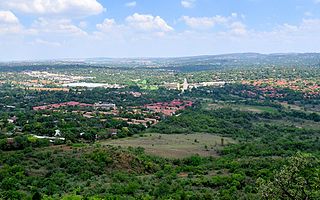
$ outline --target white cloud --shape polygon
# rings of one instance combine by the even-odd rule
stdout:
[[[64,19],[64,16],[58,17],[44,16],[39,18],[30,26],[23,26],[18,18],[11,11],[0,11],[0,59],[27,58],[25,59],[37,58],[70,57],[87,57],[108,56],[112,57],[141,56],[175,56],[224,53],[233,52],[245,52],[252,51],[268,53],[274,52],[319,51],[320,38],[318,37],[320,30],[320,19],[308,17],[297,24],[283,24],[267,31],[256,30],[246,26],[245,19],[241,14],[233,13],[228,16],[196,17],[185,16],[180,19],[187,25],[184,30],[175,30],[160,16],[141,14],[136,13],[127,17],[122,23],[111,18],[105,19],[96,25],[96,29],[89,32],[90,28],[86,29],[88,23],[93,23],[85,19]]]
[[[136,13],[131,16],[129,16],[126,18],[126,22],[127,22],[129,26],[137,30],[146,31],[154,31],[167,32],[175,30],[165,22],[167,21],[164,20],[159,16],[145,15]]]
[[[18,18],[10,11],[0,11],[0,34],[17,33],[21,32],[22,30],[22,26],[20,23]]]
[[[54,47],[61,47],[62,45],[61,43],[57,42],[52,42],[40,39],[37,39],[32,42],[30,43],[33,45],[44,45]]]
[[[105,32],[114,32],[118,31],[120,33],[118,34],[134,33],[135,31],[139,31],[141,33],[145,32],[146,33],[154,32],[159,33],[163,33],[173,31],[174,29],[165,22],[167,21],[163,20],[160,16],[155,16],[136,13],[132,15],[127,17],[124,24],[117,24],[115,20],[113,19],[106,18],[102,23],[96,25],[96,28],[100,31],[107,33]]]
[[[0,11],[0,23],[6,23],[15,24],[19,23],[19,21],[17,17],[10,11]]]
[[[128,2],[124,5],[127,7],[134,7],[138,4],[137,3],[136,1],[131,1],[133,2]]]
[[[82,16],[86,16],[95,15],[102,13],[104,9],[100,3],[95,0],[1,0],[0,5],[1,6],[11,10],[32,14],[39,15],[50,15],[54,14],[59,15]]]
[[[196,17],[184,16],[179,20],[182,20],[185,24],[193,29],[206,30],[210,32],[213,32],[212,28],[219,25],[219,30],[216,30],[216,32],[226,32],[231,33],[235,35],[243,35],[247,34],[247,30],[245,24],[239,20],[239,17],[243,18],[240,14],[240,16],[236,13],[233,13],[229,16],[222,16],[218,15],[211,17]]]
[[[295,36],[304,37],[305,37],[306,41],[308,39],[312,44],[312,39],[319,38],[318,36],[317,38],[319,31],[320,33],[320,19],[303,19],[301,24],[296,26],[292,25],[291,26],[296,28],[294,28],[290,30],[291,31],[287,30],[287,33],[291,33],[295,35]]]
[[[204,29],[211,28],[218,24],[223,24],[227,22],[228,22],[228,18],[222,16],[216,15],[218,16],[210,17],[194,17],[184,16],[181,18],[189,27],[194,28]]]
[[[39,18],[33,23],[32,28],[38,32],[39,33],[60,34],[68,36],[72,35],[83,36],[87,35],[87,33],[77,26],[73,24],[71,20],[67,19],[53,19]]]
[[[108,40],[108,41],[112,40],[117,41],[121,43],[129,45],[130,41],[138,41],[151,40],[158,39],[167,35],[168,32],[172,32],[174,29],[165,22],[162,18],[158,16],[146,15],[135,13],[134,15],[128,16],[123,24],[119,24],[113,19],[106,18],[102,23],[96,25],[97,31],[93,33],[96,39],[103,40]]]
[[[116,23],[114,19],[106,19],[102,22],[104,23],[98,24],[96,25],[97,29],[103,32],[107,32],[114,31],[115,29]]]
[[[193,8],[195,4],[196,0],[181,0],[181,5],[185,8]]]
[[[80,22],[79,23],[79,27],[83,29],[87,28],[88,24],[86,21],[82,21]]]
[[[310,30],[315,30],[319,31],[320,29],[320,19],[303,19],[302,23],[299,27],[299,29],[307,31]]]
[[[235,18],[239,17],[238,16],[238,14],[236,13],[232,13],[231,16]]]
[[[230,31],[236,35],[246,35],[247,33],[246,25],[241,22],[234,22],[230,24],[229,27],[232,30]]]

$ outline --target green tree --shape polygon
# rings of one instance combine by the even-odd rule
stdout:
[[[259,188],[259,192],[262,198],[265,199],[276,200],[280,199],[287,200],[303,200],[320,199],[320,164],[319,160],[309,154],[298,153],[294,156],[288,160],[288,165],[285,165],[280,171],[276,173],[273,180],[267,181],[262,179],[258,179]]]

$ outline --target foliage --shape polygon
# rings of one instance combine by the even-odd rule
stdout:
[[[318,199],[320,196],[320,164],[319,160],[312,156],[308,154],[299,153],[288,160],[288,164],[283,167],[280,171],[276,173],[273,179],[268,181],[261,179],[257,181],[260,186],[259,191],[264,199],[293,199],[297,200],[314,199]]]

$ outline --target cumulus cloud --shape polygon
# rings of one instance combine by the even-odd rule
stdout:
[[[136,13],[131,16],[129,16],[126,18],[126,22],[127,22],[129,26],[137,30],[146,31],[155,31],[166,32],[173,31],[174,29],[166,23],[166,21],[159,16],[146,15],[137,13]]]
[[[134,7],[138,4],[137,3],[136,1],[131,1],[133,2],[128,2],[124,5],[127,7]]]
[[[218,24],[223,24],[227,22],[228,22],[228,18],[222,16],[216,15],[218,16],[210,17],[194,17],[184,16],[181,18],[186,24],[187,25],[192,28],[197,28],[204,29],[211,28]]]
[[[163,37],[167,35],[174,30],[173,28],[166,23],[164,19],[159,16],[148,15],[135,13],[135,14],[131,15],[126,18],[124,23],[116,23],[115,19],[106,18],[103,22],[96,25],[97,31],[93,33],[96,39],[103,40],[108,40],[112,39],[121,43],[129,45],[129,41],[138,41],[159,39],[159,37]]]
[[[17,17],[10,11],[0,11],[0,22],[2,23],[6,23],[15,24],[19,23],[19,21]]]
[[[104,9],[102,5],[96,0],[1,0],[0,6],[8,9],[20,12],[32,14],[37,15],[51,15],[53,14],[60,15],[87,16],[100,14]]]
[[[88,24],[86,21],[82,21],[79,23],[79,27],[83,29],[87,28]]]
[[[187,8],[193,8],[195,4],[196,0],[181,0],[181,3],[182,7]]]
[[[232,33],[236,35],[246,35],[247,33],[246,25],[241,22],[234,22],[229,25],[228,26],[231,30]]]
[[[52,42],[45,40],[41,39],[37,39],[32,42],[30,43],[33,45],[43,45],[53,47],[61,47],[62,45],[61,43],[57,42]]]
[[[22,29],[22,27],[20,23],[18,18],[10,11],[0,11],[0,34],[13,33],[17,33],[21,31]]]
[[[222,16],[218,15],[211,17],[196,17],[184,16],[179,19],[182,21],[188,26],[193,29],[213,31],[212,28],[216,27],[214,26],[219,26],[221,30],[220,31],[228,32],[233,34],[236,35],[243,35],[247,34],[247,29],[245,24],[240,20],[239,21],[239,16],[237,13],[233,13],[229,16]]]
[[[280,26],[271,33],[276,33],[280,35],[286,35],[304,37],[302,36],[313,38],[316,34],[316,33],[320,31],[320,19],[303,19],[301,23],[298,25],[293,25],[287,24],[287,23]]]
[[[286,23],[267,31],[256,30],[252,27],[247,27],[245,17],[237,12],[226,16],[217,15],[204,17],[184,16],[180,18],[180,22],[187,25],[176,30],[160,16],[136,13],[121,20],[117,21],[111,18],[104,19],[92,30],[92,22],[87,19],[74,19],[62,14],[55,17],[45,15],[35,16],[36,20],[30,25],[23,25],[17,16],[24,16],[20,8],[19,15],[14,15],[19,11],[15,8],[12,12],[7,10],[0,11],[0,41],[1,45],[0,52],[0,59],[8,59],[9,51],[12,58],[20,58],[24,56],[29,59],[29,55],[38,58],[42,56],[48,58],[55,56],[65,57],[116,56],[174,56],[206,54],[255,51],[262,52],[319,51],[320,38],[317,36],[320,31],[320,20],[309,16],[298,24]],[[0,5],[3,1],[10,2],[6,0],[0,0]],[[19,0],[11,0],[16,3]]]
[[[69,36],[72,35],[83,36],[87,35],[87,33],[77,26],[73,24],[71,20],[67,19],[53,19],[39,18],[33,23],[32,28],[39,33],[40,33],[61,34]]]
[[[98,24],[96,25],[97,29],[103,32],[107,32],[114,31],[116,24],[115,20],[113,19],[106,19],[100,24]]]

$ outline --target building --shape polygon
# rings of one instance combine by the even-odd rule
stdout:
[[[137,98],[142,96],[142,93],[138,92],[130,92],[130,94]]]
[[[40,110],[49,110],[56,109],[62,107],[72,106],[73,107],[77,106],[82,107],[91,107],[94,105],[90,104],[83,103],[72,101],[71,102],[67,102],[63,103],[53,104],[42,106],[33,107],[33,110],[37,111]]]
[[[166,116],[171,116],[175,114],[176,114],[177,111],[186,109],[187,107],[191,107],[193,104],[193,102],[191,101],[178,100],[174,100],[170,102],[160,102],[152,104],[146,104],[144,107],[149,110],[150,110],[156,113],[161,113]]]
[[[97,108],[104,109],[110,109],[108,110],[112,109],[116,109],[116,104],[108,103],[96,103],[92,106],[94,106],[94,108],[99,109]]]
[[[184,91],[188,90],[189,86],[189,85],[186,78],[185,77],[182,89],[182,91]]]

